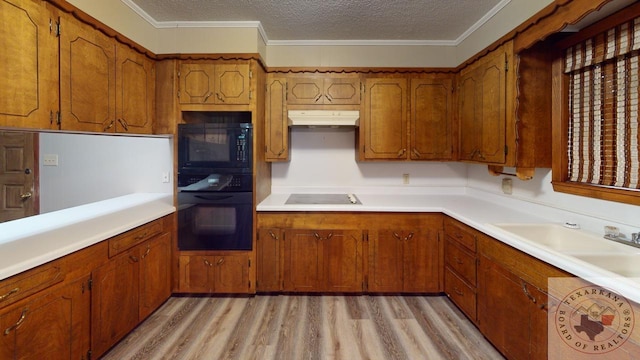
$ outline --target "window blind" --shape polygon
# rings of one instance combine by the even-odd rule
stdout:
[[[569,181],[631,189],[640,189],[640,178],[638,112],[639,62],[640,36],[640,18],[636,18],[566,49],[565,58],[565,71],[569,76],[568,173]]]

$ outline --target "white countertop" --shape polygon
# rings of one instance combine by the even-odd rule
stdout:
[[[164,193],[137,193],[53,212],[12,221],[0,224],[0,280],[4,279],[24,271],[69,254],[174,212],[173,195]]]
[[[502,242],[550,264],[598,285],[616,292],[630,300],[640,303],[640,279],[623,277],[573,257],[531,242],[524,241],[501,229],[491,225],[498,223],[556,223],[561,224],[571,218],[573,214],[567,214],[564,218],[561,211],[534,204],[526,204],[516,201],[508,201],[453,191],[444,190],[436,190],[429,193],[381,194],[354,192],[363,204],[331,205],[290,205],[285,203],[289,195],[288,193],[274,193],[269,196],[256,207],[259,212],[288,211],[334,211],[393,212],[440,212],[452,217]],[[629,247],[630,253],[637,249]]]

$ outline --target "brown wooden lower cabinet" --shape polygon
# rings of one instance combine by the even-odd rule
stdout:
[[[257,292],[285,291],[290,292],[375,292],[436,293],[442,291],[442,249],[440,238],[442,227],[442,214],[354,213],[318,212],[306,213],[258,213],[257,258]]]
[[[479,267],[478,322],[481,332],[508,358],[512,360],[525,359],[547,359],[547,320],[548,314],[545,307],[540,305],[547,303],[547,294],[510,271],[485,256],[481,255],[479,259]]]
[[[90,326],[89,310],[91,302],[91,293],[88,288],[89,275],[74,281],[45,290],[22,301],[0,310],[0,359],[44,359],[51,358],[55,353],[55,358],[62,359],[86,358],[90,348],[89,338]]]
[[[362,232],[355,230],[323,230],[285,229],[284,234],[284,250],[283,291],[308,292],[361,292],[363,288],[362,246],[363,242]]]
[[[99,356],[127,334],[145,318],[165,301],[171,294],[171,277],[169,264],[171,256],[171,233],[165,232],[114,256],[106,263],[93,271],[92,304],[91,310],[92,316],[91,339],[93,356]]]
[[[248,293],[252,292],[252,285],[249,280],[250,262],[250,257],[248,253],[226,254],[209,255],[205,251],[201,254],[184,254],[179,256],[179,283],[178,290],[182,293]]]
[[[440,260],[438,229],[425,223],[424,227],[412,229],[382,229],[369,232],[368,239],[369,252],[368,283],[367,290],[371,292],[441,292],[440,285],[441,262]]]

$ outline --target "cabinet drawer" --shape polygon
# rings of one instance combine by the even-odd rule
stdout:
[[[476,287],[476,265],[475,256],[469,253],[464,250],[452,240],[448,239],[445,242],[445,261],[447,266],[448,266],[457,273],[465,280],[472,285]]]
[[[472,321],[476,322],[476,290],[468,285],[447,267],[445,270],[445,292],[450,298]]]
[[[163,224],[162,220],[157,220],[138,227],[121,235],[120,235],[109,240],[109,257],[116,255],[128,249],[149,239],[162,232],[163,228]]]
[[[444,225],[445,233],[448,237],[456,241],[464,246],[473,252],[477,251],[476,250],[476,235],[468,229],[463,225],[452,219],[445,219]]]
[[[47,265],[43,265],[8,279],[0,282],[0,308],[6,306],[60,282],[64,280],[65,274],[60,265],[59,261]]]

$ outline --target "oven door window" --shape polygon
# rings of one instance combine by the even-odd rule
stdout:
[[[217,205],[203,204],[195,204],[179,211],[179,228],[178,241],[180,250],[252,250],[252,210],[250,204]]]

